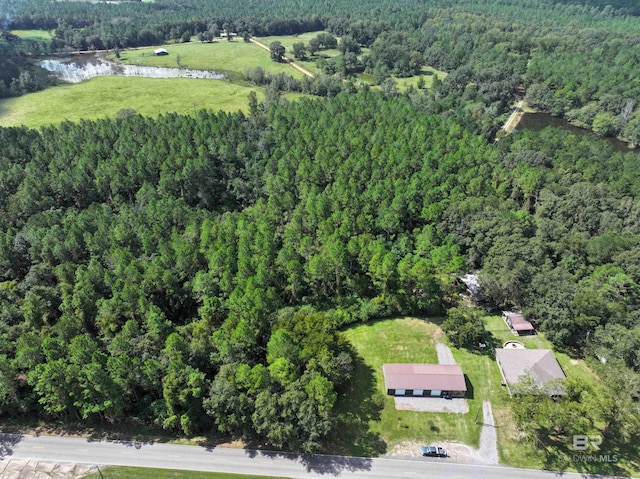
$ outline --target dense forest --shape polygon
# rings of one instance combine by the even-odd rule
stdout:
[[[46,28],[54,33],[50,48],[58,51],[108,49],[153,45],[169,42],[187,42],[195,38],[210,40],[226,30],[255,36],[294,34],[325,29],[340,38],[341,55],[334,59],[319,59],[324,73],[335,79],[307,89],[292,79],[278,79],[281,88],[328,96],[339,91],[334,82],[364,71],[388,92],[396,90],[392,78],[416,75],[425,64],[449,73],[437,98],[442,100],[433,112],[453,115],[467,128],[488,138],[494,135],[514,98],[526,95],[529,104],[535,108],[565,117],[574,123],[605,136],[619,136],[635,144],[640,143],[640,91],[636,79],[640,61],[640,20],[637,3],[629,0],[580,0],[559,2],[548,0],[507,0],[495,3],[478,0],[443,0],[394,2],[379,0],[321,2],[256,0],[241,2],[222,1],[212,4],[204,0],[106,3],[78,2],[42,2],[38,0],[0,0],[0,12],[5,12],[5,28]],[[28,64],[13,51],[0,56],[0,94],[6,96],[23,94],[46,86],[46,82],[31,69],[22,75]],[[362,47],[370,48],[367,54],[357,57]]]
[[[638,385],[640,333],[640,209],[637,155],[614,153],[606,143],[557,131],[511,135],[494,147],[450,118],[429,114],[421,98],[360,91],[324,99],[254,105],[251,115],[201,112],[194,116],[165,115],[155,119],[138,116],[30,130],[22,128],[0,129],[0,414],[109,423],[126,420],[153,423],[179,433],[211,432],[303,451],[318,451],[351,419],[338,405],[353,373],[353,354],[337,332],[348,324],[399,314],[440,315],[456,295],[455,275],[470,268],[480,268],[487,297],[496,305],[522,308],[557,346],[584,358],[605,358],[601,375],[624,374]],[[639,391],[627,387],[614,403],[603,401],[603,408],[617,407]]]
[[[245,80],[268,88],[263,105],[252,95],[249,115],[200,111],[189,117],[171,114],[152,119],[131,113],[116,119],[46,127],[39,131],[22,128],[0,129],[0,417],[32,417],[99,424],[127,422],[157,425],[178,434],[208,433],[310,452],[322,450],[355,420],[342,403],[354,373],[354,354],[339,333],[347,325],[395,315],[442,315],[458,298],[457,274],[479,268],[486,300],[494,306],[521,309],[559,349],[588,360],[602,382],[595,391],[570,378],[563,401],[552,401],[524,383],[514,410],[515,423],[537,444],[555,434],[592,430],[633,444],[640,437],[640,177],[637,154],[614,153],[607,143],[558,131],[520,132],[490,144],[514,98],[525,96],[529,104],[606,136],[619,136],[640,145],[640,21],[637,3],[629,0],[505,0],[494,3],[474,0],[324,2],[256,0],[212,3],[204,0],[106,3],[0,0],[2,30],[38,28],[53,31],[52,43],[0,40],[0,96],[16,96],[44,88],[51,83],[34,61],[50,51],[107,49],[211,39],[227,29],[245,36],[328,31],[298,47],[296,57],[336,47],[341,55],[318,61],[323,73],[312,80],[267,74],[259,68],[245,72]],[[393,78],[417,75],[425,64],[449,73],[427,90],[412,87],[400,95]],[[450,325],[468,329],[469,344],[477,344],[476,331],[483,328],[478,312],[450,308]],[[284,102],[279,91],[299,91],[327,98]],[[367,72],[381,88],[373,92],[353,75]]]

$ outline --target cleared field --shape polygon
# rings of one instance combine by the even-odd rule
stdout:
[[[259,66],[268,72],[274,74],[282,72],[297,78],[302,78],[303,74],[285,64],[277,63],[272,61],[268,52],[253,44],[238,40],[231,41],[220,40],[210,43],[196,43],[170,44],[161,46],[168,51],[170,55],[156,56],[153,52],[157,47],[121,51],[119,60],[112,54],[107,57],[111,60],[129,64],[154,66],[175,68],[179,66],[187,68],[210,70],[221,72],[236,72],[240,73]]]
[[[258,40],[267,45],[274,41],[279,41],[285,48],[287,53],[290,53],[292,50],[292,45],[295,43],[303,42],[306,46],[310,40],[315,37],[319,34],[324,33],[330,33],[325,31],[317,31],[313,32],[309,32],[296,35],[271,36],[263,37],[256,37]],[[336,55],[340,52],[335,49]]]
[[[428,66],[424,66],[419,75],[406,78],[393,77],[398,87],[399,91],[403,92],[411,85],[417,88],[420,77],[424,78],[425,88],[431,88],[435,77],[437,76],[441,81],[449,74]],[[378,87],[375,84],[375,78],[371,74],[362,73],[357,75],[358,79],[371,84],[374,88]]]
[[[50,32],[45,30],[12,30],[11,33],[19,36],[23,40],[42,41],[46,42],[51,40],[52,36]]]
[[[271,476],[259,476],[235,474],[215,473],[158,469],[131,467],[110,467],[84,477],[87,479],[161,479],[177,479],[181,478],[190,479],[284,479]]]
[[[351,343],[360,356],[365,367],[369,370],[370,384],[360,383],[358,388],[375,392],[382,407],[377,418],[370,421],[369,426],[372,435],[383,440],[389,450],[405,441],[425,443],[434,443],[444,441],[458,441],[477,447],[479,442],[480,426],[475,424],[475,416],[484,399],[488,397],[493,390],[500,387],[500,380],[497,368],[493,369],[488,357],[452,349],[455,359],[461,366],[473,389],[468,396],[469,414],[436,413],[396,410],[393,398],[385,394],[382,364],[393,362],[405,362],[438,363],[435,341],[444,341],[444,336],[439,326],[440,319],[425,320],[412,318],[386,320],[354,327],[343,332],[344,337]],[[343,401],[347,404],[353,401],[353,397],[345,397]],[[362,396],[362,391],[353,391],[354,397]]]
[[[60,123],[65,120],[76,121],[83,119],[94,119],[114,116],[121,108],[131,108],[144,115],[153,116],[167,112],[189,113],[202,108],[227,111],[248,110],[248,96],[251,91],[255,91],[261,101],[265,96],[260,88],[243,86],[219,80],[177,79],[156,79],[121,77],[99,77],[78,84],[57,86],[38,92],[0,101],[0,126],[19,126],[38,127],[43,125]]]
[[[436,76],[442,81],[448,75],[447,73],[428,66],[422,68],[420,75],[407,78],[394,78],[398,85],[398,87],[401,91],[405,91],[410,85],[412,85],[417,88],[417,86],[420,76],[422,76],[424,80],[425,84],[425,88],[431,88],[431,87]]]

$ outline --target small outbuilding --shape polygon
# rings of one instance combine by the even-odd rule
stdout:
[[[503,311],[502,313],[502,317],[505,322],[514,334],[519,336],[524,335],[528,335],[535,334],[535,329],[533,325],[528,321],[524,318],[523,314],[519,312]]]
[[[160,56],[169,55],[169,53],[166,49],[162,48],[159,48],[154,50],[154,54],[157,56]]]
[[[519,381],[521,377],[528,375],[532,377],[537,385],[551,396],[561,396],[565,393],[559,385],[559,381],[566,379],[564,372],[551,350],[545,349],[499,348],[495,350],[495,355],[501,374],[511,395],[512,392],[511,387]]]
[[[430,397],[465,397],[467,390],[464,374],[458,364],[422,364],[400,363],[398,364],[383,364],[383,371],[387,394],[395,396]]]

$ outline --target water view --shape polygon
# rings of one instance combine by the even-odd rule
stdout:
[[[550,126],[567,130],[577,135],[587,135],[596,136],[601,139],[608,141],[612,147],[614,151],[621,152],[630,152],[628,151],[638,152],[638,149],[630,149],[629,144],[616,138],[606,137],[602,137],[589,130],[578,127],[561,118],[553,116],[547,113],[535,112],[537,113],[525,113],[517,126],[517,130],[529,130],[538,131]]]
[[[120,76],[154,78],[185,78],[208,79],[223,79],[224,75],[211,71],[180,68],[172,68],[117,64],[92,56],[82,55],[67,59],[47,59],[40,62],[40,66],[50,72],[58,79],[72,83],[78,83],[99,76]]]

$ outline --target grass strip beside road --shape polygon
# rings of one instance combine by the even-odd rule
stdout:
[[[180,478],[197,479],[283,479],[285,478],[270,476],[261,476],[234,474],[206,472],[160,469],[132,467],[125,467],[115,466],[102,469],[85,477],[85,479],[176,479]]]

